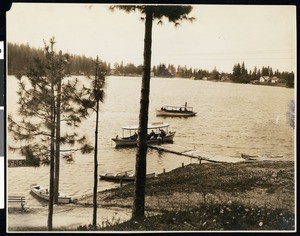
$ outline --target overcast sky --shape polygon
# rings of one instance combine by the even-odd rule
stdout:
[[[274,70],[285,71],[295,71],[296,61],[296,8],[292,6],[206,5],[193,5],[193,11],[189,14],[197,19],[193,23],[184,22],[177,28],[172,24],[165,20],[163,25],[153,24],[152,66],[161,63],[179,65],[212,71],[216,67],[218,71],[231,72],[234,64],[244,62],[247,69],[252,71],[254,67],[271,66]],[[7,14],[7,41],[19,44],[23,43],[35,47],[43,47],[43,40],[48,41],[53,35],[56,40],[56,49],[73,54],[84,55],[95,58],[98,54],[102,60],[112,63],[118,62],[131,63],[138,65],[143,63],[143,48],[144,24],[140,19],[140,13],[127,14],[120,10],[110,11],[108,5],[58,4],[13,3],[12,7]]]

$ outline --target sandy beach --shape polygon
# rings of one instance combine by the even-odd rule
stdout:
[[[54,205],[53,224],[53,229],[58,231],[65,230],[76,230],[79,226],[84,225],[88,225],[92,223],[92,218],[93,210],[91,206],[85,206],[73,204],[67,205]],[[21,231],[25,230],[33,231],[42,229],[46,230],[48,214],[48,207],[44,207],[42,208],[30,208],[25,212],[16,209],[10,210],[7,218],[8,222],[8,231]],[[131,211],[130,209],[114,207],[105,208],[99,207],[97,213],[97,222],[101,227],[106,226],[106,222],[114,223],[116,221],[122,222],[130,219],[131,215]]]

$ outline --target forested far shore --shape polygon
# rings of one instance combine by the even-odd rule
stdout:
[[[293,89],[295,79],[294,72],[291,72],[275,70],[269,66],[264,66],[260,69],[255,67],[251,70],[247,69],[244,62],[233,65],[232,73],[219,72],[216,67],[211,71],[200,69],[189,68],[186,66],[175,66],[171,64],[166,64],[162,63],[152,67],[151,76],[155,77],[172,78],[176,77],[183,78],[187,78],[197,80],[206,80],[227,82],[244,83],[279,86],[285,86]],[[28,69],[36,58],[41,58],[44,53],[44,49],[38,48],[40,49],[34,48],[27,44],[20,44],[8,43],[8,75],[23,75],[27,67]],[[77,55],[69,54],[69,62],[66,68],[66,74],[71,75],[88,75],[93,74],[94,59],[83,55]],[[108,75],[127,76],[141,76],[143,70],[142,65],[135,65],[131,63],[124,64],[123,62],[111,64],[101,60],[103,67]]]

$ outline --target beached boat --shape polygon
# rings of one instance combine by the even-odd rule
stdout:
[[[270,155],[271,158],[283,158],[283,155]]]
[[[156,109],[156,116],[165,116],[182,117],[186,117],[195,116],[196,114],[197,113],[193,111],[193,107],[188,107],[186,102],[185,105],[179,106],[173,106],[165,105],[160,108],[161,109]]]
[[[40,185],[35,184],[30,187],[32,193],[40,198],[41,198],[45,200],[49,201],[49,190],[46,188],[41,187]],[[58,201],[58,203],[67,204],[71,202],[71,197],[63,193],[59,192]]]
[[[241,154],[241,157],[245,159],[246,160],[256,160],[260,157],[257,155],[251,155],[245,154]]]
[[[169,128],[170,124],[161,122],[154,122],[156,123],[152,123],[148,124],[148,128],[149,132],[151,130],[148,135],[148,139],[147,143],[154,143],[158,144],[168,142],[172,142],[176,132],[173,132],[169,131]],[[116,145],[116,147],[121,147],[136,146],[138,142],[138,132],[139,128],[138,125],[128,125],[130,126],[126,126],[122,127],[122,135],[121,139],[117,134],[116,138],[112,138]]]
[[[100,174],[99,177],[101,180],[114,181],[122,181],[120,180],[127,182],[134,181],[135,179],[135,174],[133,173],[129,173],[132,171],[127,171],[129,172],[116,173],[118,174],[112,173],[108,173]],[[155,173],[151,173],[146,175],[146,178],[150,178],[155,177]]]

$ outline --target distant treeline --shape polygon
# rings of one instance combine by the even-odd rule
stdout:
[[[197,80],[229,81],[240,83],[250,83],[265,84],[268,82],[262,82],[262,77],[270,77],[269,81],[274,77],[279,79],[271,85],[278,85],[290,87],[294,87],[294,72],[279,72],[278,70],[274,71],[270,66],[259,69],[255,67],[253,70],[248,71],[245,66],[244,62],[234,64],[232,73],[219,73],[216,68],[211,71],[200,69],[187,68],[186,66],[175,66],[171,64],[167,65],[163,63],[152,67],[152,76],[170,78],[174,77],[187,78],[191,78]],[[28,68],[35,58],[40,57],[44,53],[43,49],[38,49],[32,48],[28,45],[20,44],[22,45],[8,43],[8,74],[13,75],[20,75]],[[70,54],[69,63],[67,69],[67,74],[72,75],[91,75],[95,72],[93,70],[94,66],[94,58]],[[108,75],[142,76],[143,67],[141,64],[137,66],[131,63],[124,64],[123,62],[114,64],[112,69],[110,62],[109,64],[102,60],[103,66]]]
[[[32,48],[27,44],[27,45],[22,44],[20,45],[8,43],[8,75],[18,75],[22,74],[27,70],[36,58],[43,58],[42,56],[44,53],[44,49],[40,49]],[[93,69],[95,66],[94,62],[95,58],[89,58],[82,56],[74,55],[70,54],[68,66],[66,68],[66,74],[71,75],[77,75],[84,74],[86,75],[94,73]],[[108,73],[110,70],[110,64],[103,62],[105,70],[106,69]]]

